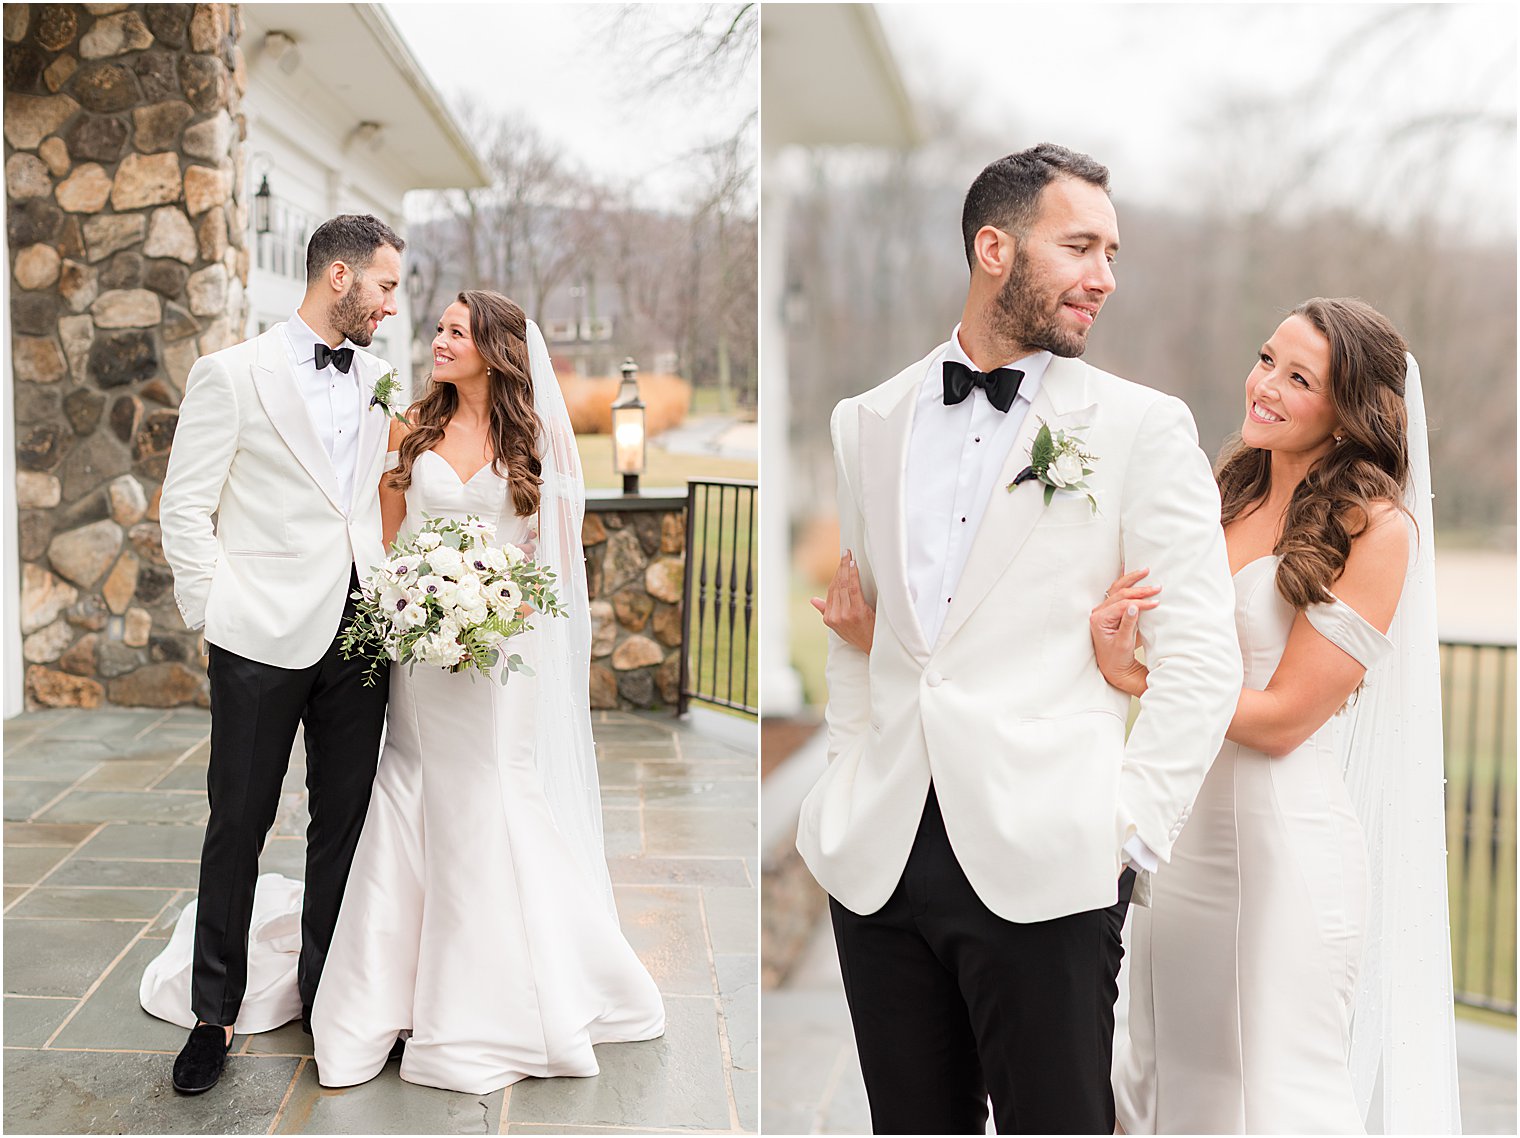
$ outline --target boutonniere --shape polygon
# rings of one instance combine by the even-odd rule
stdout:
[[[400,383],[394,368],[382,376],[376,381],[369,406],[373,408],[378,406],[387,416],[409,427],[411,425],[404,415],[392,407],[391,402],[400,392]]]
[[[1041,426],[1030,447],[1030,463],[1004,488],[1010,492],[1026,481],[1036,480],[1044,485],[1044,503],[1048,508],[1057,490],[1084,493],[1095,515],[1098,509],[1096,499],[1082,479],[1093,473],[1097,457],[1082,448],[1078,429],[1052,431],[1042,419]]]

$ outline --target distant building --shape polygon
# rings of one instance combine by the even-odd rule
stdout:
[[[163,707],[205,700],[199,637],[182,627],[158,539],[157,502],[185,378],[195,358],[263,330],[292,312],[304,289],[304,245],[315,224],[338,212],[373,212],[401,230],[403,197],[409,189],[483,185],[489,175],[379,5],[6,4],[4,8],[5,88],[4,118],[11,336],[4,367],[5,406],[12,411],[14,447],[5,449],[5,548],[5,715],[37,705],[90,706],[105,702]],[[409,376],[410,313],[403,308],[377,335],[376,348]]]

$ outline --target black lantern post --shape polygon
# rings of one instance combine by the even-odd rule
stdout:
[[[266,173],[262,178],[261,185],[254,195],[254,225],[256,234],[263,235],[271,233],[272,195]]]
[[[611,407],[613,436],[613,452],[615,471],[623,476],[623,495],[639,495],[639,478],[645,468],[646,447],[645,424],[645,405],[639,395],[636,364],[629,356],[621,367],[622,380],[618,395]]]

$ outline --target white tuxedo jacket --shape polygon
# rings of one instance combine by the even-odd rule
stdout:
[[[827,716],[830,765],[802,805],[797,844],[810,869],[829,893],[854,913],[870,914],[886,903],[904,870],[932,779],[955,855],[980,899],[1005,920],[1033,922],[1114,904],[1124,842],[1135,833],[1165,861],[1233,714],[1243,677],[1217,489],[1185,404],[1072,359],[1053,358],[998,480],[936,643],[925,642],[906,583],[903,483],[914,406],[932,354],[877,388],[838,404],[832,419],[842,545],[854,551],[866,598],[876,606],[874,645],[869,657],[830,633]],[[1087,617],[1122,568],[1150,567],[1147,583],[1164,585],[1160,605],[1141,620],[1150,683],[1126,743],[1127,697],[1107,685],[1095,663]],[[1038,480],[1003,490],[1028,463],[1029,447],[1043,419],[1052,429],[1086,427],[1083,447],[1098,458],[1087,481],[1099,504],[1095,516],[1083,494],[1058,492],[1047,508]]]
[[[242,656],[284,668],[305,668],[320,659],[338,631],[353,566],[363,576],[384,557],[378,491],[388,436],[388,417],[380,408],[367,406],[375,381],[389,369],[379,357],[356,349],[355,362],[364,401],[351,502],[340,502],[337,477],[292,373],[282,322],[257,337],[197,360],[188,377],[159,507],[163,549],[175,579],[175,598],[188,628],[203,628],[207,641]]]

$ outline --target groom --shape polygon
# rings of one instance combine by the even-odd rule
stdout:
[[[961,223],[971,279],[960,323],[948,341],[886,383],[838,405],[831,420],[843,546],[854,552],[864,594],[877,612],[869,654],[831,633],[828,669],[829,766],[802,806],[797,847],[830,898],[843,976],[876,1133],[983,1133],[989,1094],[999,1133],[1112,1133],[1115,1118],[1109,1078],[1122,921],[1134,872],[1166,860],[1232,714],[1242,678],[1217,491],[1184,404],[1079,362],[1091,326],[1116,285],[1111,264],[1120,242],[1105,168],[1087,156],[1048,143],[992,162],[969,187]],[[1150,683],[1126,742],[1127,697],[1105,684],[1090,648],[1088,613],[1122,569],[1147,567],[1164,590],[1142,626]],[[1042,425],[1089,456],[1055,463],[1030,450]]]
[[[364,660],[344,661],[338,647],[341,628],[351,619],[358,576],[383,558],[378,490],[389,426],[385,409],[371,404],[375,382],[389,368],[365,351],[383,318],[395,314],[404,241],[372,215],[342,215],[318,226],[307,247],[307,292],[293,316],[255,338],[200,359],[189,373],[160,503],[163,549],[174,574],[176,600],[188,628],[205,630],[212,719],[208,793],[211,811],[201,855],[191,1003],[197,1022],[174,1065],[173,1087],[183,1094],[203,1093],[220,1078],[247,981],[248,941],[260,851],[274,818],[297,727],[304,725],[310,812],[298,979],[304,1025],[308,1020],[377,768],[388,684],[363,685]]]

